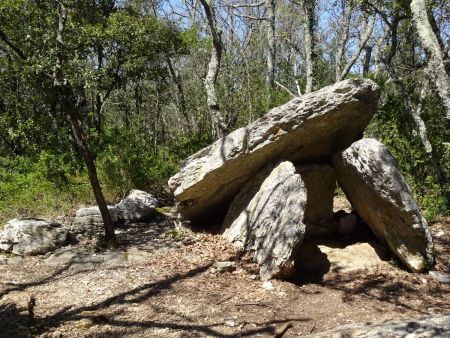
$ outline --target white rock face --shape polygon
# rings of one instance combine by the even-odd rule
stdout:
[[[157,200],[152,194],[139,190],[131,190],[129,195],[114,206],[108,206],[113,223],[124,222],[137,222],[142,221],[151,216],[157,205]],[[77,210],[71,231],[75,232],[96,231],[103,231],[103,222],[101,214],[98,207],[88,207]]]
[[[155,197],[151,194],[144,191],[138,190],[131,190],[130,194],[124,199],[114,206],[118,211],[118,218],[125,221],[130,222],[135,222],[143,220],[151,216],[154,210],[157,206],[157,201]]]
[[[349,79],[295,99],[282,106],[273,109],[264,116],[248,126],[237,130],[188,158],[179,172],[169,180],[169,185],[175,196],[178,210],[185,218],[191,219],[200,218],[227,206],[242,187],[248,181],[269,162],[277,163],[286,160],[297,163],[318,159],[330,159],[335,152],[346,148],[360,136],[376,110],[378,94],[378,88],[374,82],[364,79]]]
[[[433,244],[430,230],[425,219],[416,203],[404,178],[398,169],[395,159],[387,147],[374,139],[363,139],[354,143],[347,149],[335,155],[333,159],[338,181],[353,207],[356,211],[371,228],[381,241],[387,243],[393,252],[413,271],[423,271],[433,264]]]
[[[31,219],[13,219],[7,223],[0,234],[0,250],[10,252],[19,255],[35,255],[44,254],[60,247],[66,242],[68,235],[67,229],[62,228],[61,224],[56,222],[29,218]]]
[[[72,231],[78,233],[78,232],[93,231],[102,231],[103,227],[103,220],[100,212],[98,207],[88,207],[77,210],[71,230]],[[118,222],[119,216],[119,212],[117,208],[113,206],[108,206],[108,209],[111,215],[112,221],[114,223]]]
[[[394,321],[386,321],[374,323],[361,323],[342,326],[331,330],[310,335],[301,336],[307,338],[384,338],[419,338],[450,337],[450,314],[436,314],[420,318],[412,318],[404,320]]]
[[[304,212],[306,204],[306,187],[299,174],[297,174],[293,164],[287,161],[279,164],[272,170],[265,168],[254,181],[249,182],[236,197],[230,207],[230,211],[226,218],[226,222],[230,224],[229,228],[223,233],[225,237],[240,248],[252,253],[255,259],[260,266],[260,275],[262,280],[287,277],[294,271],[294,259],[297,249],[304,237],[306,228],[303,222]],[[243,200],[246,206],[241,212],[236,212],[242,208]],[[260,180],[267,173],[266,177],[262,181]]]

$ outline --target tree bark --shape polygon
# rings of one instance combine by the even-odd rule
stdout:
[[[267,60],[267,69],[266,80],[269,91],[275,87],[275,75],[276,53],[275,23],[276,18],[275,15],[275,0],[265,0],[266,15],[267,27],[267,41],[268,45]]]
[[[79,151],[86,165],[91,186],[104,223],[105,237],[108,247],[117,247],[117,242],[114,231],[111,217],[98,179],[95,162],[86,140],[83,129],[81,116],[73,88],[65,77],[64,72],[65,59],[64,44],[64,33],[68,15],[68,10],[62,2],[59,2],[59,14],[56,43],[57,49],[57,64],[53,75],[54,85],[55,89],[60,101],[61,108],[69,122],[71,127],[73,137],[77,145]]]
[[[410,6],[413,18],[413,21],[419,36],[422,45],[428,55],[428,72],[434,83],[436,91],[445,109],[446,119],[450,121],[450,81],[445,66],[439,41],[434,33],[427,14],[428,13],[425,0],[413,0]]]
[[[303,0],[301,3],[302,7],[302,11],[304,16],[303,24],[305,37],[305,52],[306,74],[306,84],[305,93],[310,93],[315,89],[316,81],[315,77],[316,69],[316,57],[317,59],[315,41],[316,18],[315,14],[316,0]]]
[[[223,46],[220,29],[218,28],[214,4],[214,0],[200,0],[204,10],[208,23],[210,34],[212,41],[211,55],[205,80],[205,86],[207,97],[207,106],[212,122],[216,138],[221,138],[228,134],[227,127],[221,114],[220,108],[217,97],[216,88],[216,83],[220,68]]]
[[[369,45],[367,45],[364,47],[364,51],[363,70],[363,77],[367,77],[369,73],[370,67],[370,63],[372,54],[373,46]]]
[[[338,79],[340,76],[344,67],[344,59],[345,49],[349,36],[349,32],[350,22],[352,14],[352,7],[347,1],[343,1],[343,6],[345,6],[343,10],[343,19],[341,28],[340,37],[337,50],[336,58],[336,62],[335,77],[337,83]]]
[[[373,31],[375,20],[375,16],[371,16],[366,23],[366,17],[362,18],[363,23],[363,27],[361,32],[361,36],[358,48],[355,51],[351,57],[342,71],[340,75],[337,79],[337,81],[343,80],[359,57],[362,51],[366,45]]]

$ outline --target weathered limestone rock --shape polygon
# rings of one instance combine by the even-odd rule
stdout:
[[[288,277],[294,270],[294,257],[297,249],[304,237],[306,228],[303,222],[306,199],[306,187],[299,174],[297,174],[293,164],[287,161],[279,164],[266,177],[260,186],[261,178],[249,182],[236,197],[231,206],[229,214],[226,218],[226,222],[233,220],[229,228],[225,231],[224,236],[239,247],[254,254],[254,258],[261,267],[260,271],[261,279],[266,280],[273,278],[281,278]],[[249,201],[246,208],[237,215],[236,210],[240,209],[242,201]],[[255,186],[260,189],[255,193]],[[261,172],[267,172],[267,168]]]
[[[363,139],[354,143],[347,149],[335,155],[333,159],[336,170],[338,181],[355,210],[371,228],[380,240],[388,244],[392,251],[413,271],[423,271],[433,263],[433,246],[431,233],[426,221],[416,203],[404,178],[397,167],[395,159],[387,147],[374,139]]]
[[[118,218],[126,222],[136,222],[144,220],[152,215],[153,211],[157,206],[157,200],[152,194],[139,190],[131,190],[130,194],[125,198],[115,205],[115,207],[118,211]]]
[[[60,247],[66,242],[68,235],[68,231],[62,227],[59,223],[52,221],[48,221],[40,219],[30,219],[13,219],[7,223],[0,234],[0,250],[10,252],[19,255],[35,255],[44,254]]]
[[[77,210],[72,226],[71,231],[78,233],[89,231],[103,231],[103,220],[100,212],[98,207],[88,207]],[[117,222],[119,218],[119,211],[116,207],[112,206],[108,206],[108,209],[110,212],[113,223]]]
[[[336,178],[334,168],[329,165],[303,165],[296,168],[305,184],[307,191],[307,202],[305,212],[304,221],[306,225],[306,237],[322,237],[332,234],[338,226],[334,220],[333,207],[334,192],[336,187]]]
[[[411,319],[395,321],[386,321],[374,323],[361,323],[342,326],[332,330],[309,335],[301,336],[304,338],[387,338],[385,337],[394,338],[418,337],[422,338],[443,337],[450,337],[450,314],[437,314],[416,319]]]
[[[364,79],[349,79],[295,99],[282,106],[273,109],[267,114],[245,128],[238,129],[188,158],[180,172],[168,181],[178,203],[178,210],[185,218],[192,219],[207,215],[228,204],[244,184],[269,162],[278,162],[282,160],[288,160],[294,163],[303,163],[310,160],[330,158],[332,154],[347,147],[360,136],[376,110],[378,91],[377,85],[372,81]]]

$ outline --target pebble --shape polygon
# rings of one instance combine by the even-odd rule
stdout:
[[[450,276],[442,272],[436,271],[429,271],[429,275],[440,282],[450,284]]]

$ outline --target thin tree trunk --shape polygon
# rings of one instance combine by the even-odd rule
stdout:
[[[369,45],[367,45],[364,47],[364,51],[363,70],[363,77],[367,77],[369,73],[370,67],[370,63],[372,54],[373,46]]]
[[[267,41],[268,45],[267,60],[267,68],[266,81],[269,91],[270,92],[275,86],[275,74],[276,52],[275,24],[276,17],[275,16],[275,0],[265,0],[266,17],[267,27]]]
[[[427,70],[434,83],[436,91],[446,111],[446,119],[450,120],[450,81],[445,66],[439,41],[434,33],[427,14],[428,13],[425,0],[413,0],[410,5],[414,24],[416,28],[422,45],[429,57]]]
[[[336,61],[336,66],[335,75],[336,83],[340,77],[340,76],[344,67],[344,61],[345,49],[349,36],[349,32],[350,22],[352,14],[353,9],[351,5],[344,0],[343,6],[345,6],[343,14],[343,21],[342,23],[340,37],[337,50]]]
[[[205,86],[207,97],[207,106],[212,122],[216,138],[221,138],[228,134],[227,127],[221,114],[220,108],[217,97],[216,88],[216,83],[219,72],[223,48],[221,33],[218,27],[214,5],[214,0],[200,0],[204,10],[208,23],[210,33],[212,40],[212,44],[210,60],[208,66],[207,74],[205,80]]]
[[[59,16],[57,34],[57,56],[58,62],[53,75],[55,89],[60,101],[62,111],[65,113],[71,127],[73,137],[86,165],[91,186],[104,223],[105,237],[108,247],[117,247],[117,242],[114,231],[111,217],[98,179],[97,172],[94,159],[88,145],[83,131],[81,115],[78,108],[77,102],[73,88],[67,80],[64,75],[65,56],[64,49],[64,32],[68,14],[68,10],[62,2],[59,2]]]
[[[168,66],[169,71],[174,82],[177,88],[178,96],[177,94],[178,102],[178,106],[180,111],[184,118],[186,123],[185,124],[188,129],[188,130],[192,130],[192,128],[191,121],[187,112],[186,100],[185,97],[184,90],[183,81],[182,77],[178,74],[173,65],[172,61],[170,57],[166,57],[166,61]]]
[[[303,0],[301,4],[302,4],[302,10],[304,17],[303,23],[305,38],[305,43],[304,41],[305,49],[306,77],[306,84],[305,93],[309,93],[313,91],[315,87],[316,83],[315,75],[316,71],[316,64],[315,37],[314,37],[316,25],[315,8],[316,4],[316,0]]]
[[[355,51],[337,79],[339,81],[343,80],[359,57],[367,42],[372,34],[374,26],[375,20],[375,16],[371,16],[367,23],[365,17],[362,19],[363,23],[363,27],[361,32],[361,36],[358,48]]]

